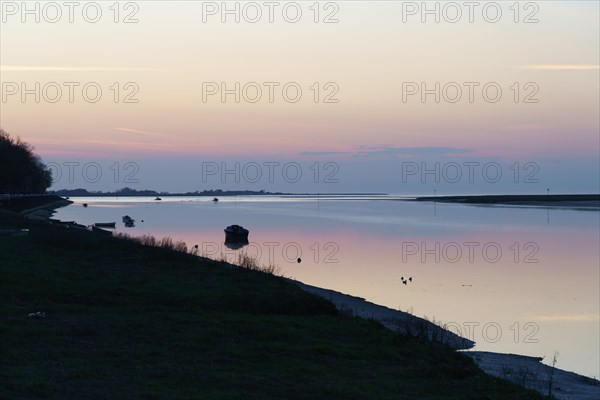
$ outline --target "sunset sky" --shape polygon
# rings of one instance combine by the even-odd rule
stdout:
[[[55,189],[82,187],[92,190],[111,190],[126,186],[171,191],[190,191],[216,188],[233,189],[336,192],[430,193],[436,188],[440,193],[557,192],[599,192],[600,9],[596,1],[567,2],[553,1],[523,2],[482,2],[471,11],[461,2],[428,2],[430,8],[439,7],[439,23],[433,14],[423,14],[421,2],[357,1],[276,3],[269,22],[269,8],[262,2],[226,2],[232,11],[238,6],[239,14],[223,14],[222,2],[163,1],[121,2],[118,13],[112,2],[98,2],[102,14],[96,19],[96,9],[83,2],[71,12],[58,1],[59,9],[41,1],[33,14],[25,14],[20,2],[3,1],[0,34],[1,128],[33,144],[44,160],[62,168]],[[491,163],[503,173],[497,181],[482,178],[478,165],[471,183],[464,175],[454,183],[454,167],[466,162]],[[264,162],[298,163],[304,176],[296,182],[282,178],[280,170],[268,181]],[[408,164],[430,167],[440,163],[441,178],[436,183],[433,176],[406,175]],[[207,162],[233,169],[240,162],[240,182],[232,175],[205,175]],[[82,176],[82,167],[91,162],[103,172],[101,180]],[[256,165],[263,167],[261,179],[245,179]],[[221,83],[234,92],[239,81],[239,92],[221,97]],[[73,180],[69,181],[67,163],[77,163]],[[134,171],[133,180],[123,178]],[[423,87],[431,92],[422,97]]]

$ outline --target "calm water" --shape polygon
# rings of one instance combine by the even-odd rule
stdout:
[[[541,208],[472,206],[453,204],[418,203],[374,198],[324,198],[230,197],[213,204],[212,198],[165,198],[159,202],[144,198],[77,198],[75,204],[59,210],[55,218],[87,224],[117,221],[117,230],[134,235],[149,234],[183,240],[190,246],[197,244],[205,256],[235,260],[239,251],[256,256],[262,264],[275,263],[284,274],[307,283],[363,297],[370,301],[444,322],[453,330],[477,342],[476,350],[515,353],[545,357],[545,362],[551,360],[554,352],[559,352],[559,367],[589,376],[600,376],[600,323],[599,274],[600,212]],[[224,227],[237,223],[250,230],[250,245],[241,250],[229,250],[224,244]],[[138,221],[135,228],[124,228],[120,218],[127,214]],[[404,284],[401,277],[413,279]]]

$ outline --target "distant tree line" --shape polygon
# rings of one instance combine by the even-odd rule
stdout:
[[[78,196],[87,197],[92,196],[96,197],[133,196],[174,196],[178,197],[191,196],[257,196],[261,195],[268,196],[279,196],[288,195],[307,196],[309,195],[314,196],[319,195],[324,196],[333,195],[331,196],[354,195],[388,195],[385,193],[296,193],[270,192],[263,190],[256,191],[250,190],[229,190],[213,189],[200,191],[176,193],[162,191],[158,191],[146,189],[142,190],[138,190],[127,187],[114,191],[89,191],[83,188],[71,189],[63,189],[47,192],[50,194],[61,196]]]
[[[33,147],[19,138],[14,138],[0,128],[0,193],[17,194],[40,194],[45,192],[47,188],[51,186],[52,182],[52,175],[50,170],[42,161],[40,157],[33,152]]]
[[[219,189],[180,193],[171,193],[162,191],[160,192],[146,189],[144,190],[138,190],[127,187],[112,192],[90,191],[82,188],[74,189],[63,189],[50,192],[50,193],[61,196],[147,196],[218,196],[251,195],[285,195],[290,193],[274,192],[266,192],[265,190],[255,191],[247,190],[225,191]]]

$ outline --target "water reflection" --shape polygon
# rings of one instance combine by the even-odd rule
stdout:
[[[239,242],[225,241],[224,243],[225,247],[231,250],[238,250],[250,244],[249,243],[248,241],[244,242]]]
[[[160,202],[143,201],[132,199],[83,199],[90,207],[72,206],[60,210],[56,218],[76,221],[88,225],[97,221],[116,220],[126,212],[139,222],[126,232],[137,235],[149,234],[183,240],[191,247],[197,245],[200,254],[235,261],[240,251],[252,256],[264,265],[275,264],[288,276],[316,285],[363,297],[371,301],[445,322],[456,331],[476,341],[478,350],[518,353],[549,358],[558,350],[561,355],[559,367],[599,377],[599,272],[600,212],[594,211],[517,207],[383,201],[379,198],[344,200],[323,197],[253,198],[240,196],[236,199],[228,198],[174,199],[165,198]],[[224,227],[238,224],[250,230],[249,243],[240,246],[223,241]],[[117,230],[125,231],[124,225],[118,223]]]

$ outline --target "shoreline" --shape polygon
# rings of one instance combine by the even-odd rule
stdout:
[[[551,367],[541,363],[541,358],[521,355],[476,351],[470,350],[475,346],[475,342],[459,336],[435,323],[408,313],[373,303],[359,297],[329,289],[314,286],[292,279],[280,277],[295,284],[305,291],[316,295],[329,301],[343,314],[377,321],[389,330],[422,338],[432,342],[438,342],[447,345],[456,351],[470,356],[483,371],[490,375],[509,380],[527,388],[536,390],[545,395],[551,378],[557,387],[552,393],[560,399],[597,399],[600,395],[600,382],[573,372]],[[71,222],[54,221],[50,219],[56,209],[73,203],[62,199],[47,204],[27,209],[16,213],[29,218],[68,228],[78,224]],[[243,268],[232,264],[231,268]]]
[[[332,302],[340,312],[366,319],[372,319],[380,323],[388,329],[397,332],[405,334],[415,334],[420,337],[427,336],[432,341],[444,343],[461,353],[469,356],[487,374],[513,382],[526,388],[535,390],[546,396],[549,384],[552,380],[553,387],[552,394],[560,400],[595,400],[600,398],[600,381],[573,372],[551,367],[542,363],[543,358],[516,354],[470,350],[475,346],[475,342],[457,335],[432,322],[403,311],[396,310],[370,302],[362,298],[332,290],[309,285],[295,280],[289,279],[303,289]]]
[[[557,195],[501,195],[447,196],[424,196],[406,200],[409,201],[434,202],[487,206],[509,206],[539,208],[560,208],[584,210],[600,210],[600,195],[594,194],[559,194]]]
[[[289,279],[294,283],[309,293],[315,294],[333,303],[340,312],[360,317],[364,319],[372,319],[379,322],[388,329],[402,334],[406,334],[420,337],[433,342],[440,342],[456,350],[467,350],[474,347],[475,342],[460,336],[432,322],[403,311],[396,310],[370,302],[362,298],[333,290],[309,285],[299,281]]]
[[[49,214],[53,215],[56,209],[72,204],[73,202],[59,196],[49,194],[51,195],[12,197],[0,198],[0,210],[25,215],[29,215],[35,217],[40,217],[46,220],[45,216]]]
[[[59,200],[42,206],[38,206],[33,208],[24,210],[18,213],[32,219],[45,220],[49,220],[56,213],[56,209],[64,207],[74,203],[68,200]]]

